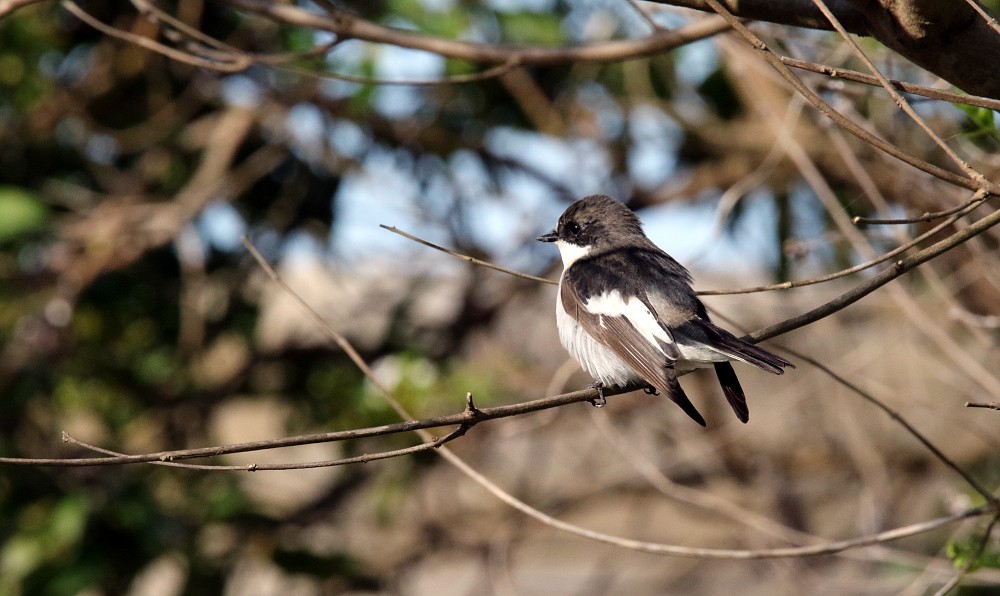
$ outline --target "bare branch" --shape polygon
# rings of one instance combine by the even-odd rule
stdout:
[[[395,227],[380,224],[381,228],[421,244],[468,262],[474,264],[505,273],[520,278],[547,284],[555,285],[557,282],[547,279],[520,272],[493,264],[458,252],[435,244],[410,234]]]
[[[836,373],[830,368],[821,362],[802,353],[788,348],[783,348],[789,353],[821,370],[833,379],[882,411],[903,428],[926,448],[940,461],[959,475],[981,496],[997,510],[1000,511],[1000,500],[993,496],[992,492],[946,455],[896,411],[855,384]]]
[[[986,403],[970,402],[966,402],[964,407],[973,408],[980,408],[996,410],[1000,411],[1000,402],[990,402]]]
[[[810,103],[839,126],[858,138],[889,155],[918,169],[952,184],[975,191],[982,189],[994,194],[1000,194],[1000,186],[987,181],[983,184],[976,180],[941,168],[902,151],[890,143],[872,134],[836,110],[792,73],[784,63],[768,47],[760,38],[744,26],[738,19],[716,0],[704,0],[720,15],[755,49],[760,50],[762,56],[778,73],[784,79]]]
[[[984,176],[959,157],[915,111],[889,81],[870,60],[844,28],[836,17],[829,9],[823,0],[812,0],[828,19],[852,51],[866,66],[873,74],[902,111],[914,121],[967,176],[976,181],[984,188],[987,182]]]
[[[728,11],[741,18],[797,27],[822,30],[831,30],[830,23],[810,0],[722,0]],[[831,5],[839,20],[845,24],[851,32],[863,35],[868,35],[869,26],[863,14],[855,8],[849,0],[835,0]],[[657,3],[681,7],[706,12],[714,12],[711,4],[705,0],[649,0]]]
[[[513,60],[522,65],[553,65],[586,62],[614,62],[658,54],[713,35],[728,29],[728,25],[716,19],[701,20],[675,30],[658,30],[641,39],[613,41],[577,47],[561,48],[549,48],[502,46],[445,39],[379,25],[354,16],[342,10],[331,9],[328,15],[317,14],[294,5],[253,0],[218,0],[219,2],[287,24],[333,33],[341,37],[428,51],[447,57],[477,63],[505,64]]]
[[[1000,211],[994,211],[971,225],[936,243],[908,257],[898,260],[889,268],[830,301],[805,313],[751,333],[749,337],[755,341],[762,341],[798,328],[830,315],[852,304],[905,273],[963,243],[981,233],[1000,223]]]
[[[166,451],[134,455],[119,455],[108,458],[20,458],[0,457],[0,465],[13,465],[63,467],[114,465],[166,462],[289,447],[310,444],[342,441],[390,435],[446,426],[470,427],[481,422],[531,413],[574,403],[587,402],[597,397],[596,390],[586,389],[519,403],[485,408],[466,408],[462,413],[365,428],[294,436],[226,445]],[[638,390],[641,386],[636,385],[622,388],[608,388],[603,391],[606,397]],[[380,454],[358,456],[358,461],[381,459]],[[68,435],[64,435],[64,441],[75,444],[82,444]],[[429,444],[439,439],[428,436],[424,444]]]
[[[912,94],[956,104],[960,104],[1000,111],[1000,100],[984,97],[953,92],[891,79],[889,83],[898,90]],[[842,79],[874,86],[882,85],[875,76],[848,69],[815,63],[784,56],[779,56],[781,62],[791,67],[801,69],[835,78]]]
[[[175,461],[150,461],[144,463],[206,471],[235,471],[248,472],[311,469],[363,463],[418,453],[434,449],[464,434],[471,425],[462,425],[452,432],[434,440],[404,448],[332,460],[309,462],[296,462],[276,464],[267,464],[253,463],[242,465],[222,465],[182,463]],[[121,461],[132,456],[103,448],[84,442],[64,433],[62,437],[64,441],[87,449],[109,455],[109,458],[97,458],[97,460],[108,465],[133,462]],[[66,461],[84,461],[70,459]]]
[[[239,72],[246,69],[252,64],[252,60],[244,56],[232,55],[226,56],[232,61],[222,62],[203,58],[166,46],[146,37],[112,27],[103,23],[84,11],[72,0],[62,0],[62,6],[72,14],[88,25],[107,35],[163,55],[173,60],[199,67],[224,72]]]
[[[856,224],[875,225],[893,225],[910,224],[924,222],[929,222],[939,218],[957,214],[966,214],[970,212],[970,208],[974,208],[986,201],[990,197],[979,195],[969,201],[960,205],[946,210],[935,212],[926,212],[922,215],[908,218],[884,219],[857,216],[852,219],[852,223]]]
[[[789,289],[813,285],[830,281],[856,273],[892,259],[916,246],[957,222],[960,218],[969,213],[985,200],[981,198],[966,203],[951,217],[916,237],[877,257],[851,267],[832,273],[802,280],[790,281],[773,284],[729,290],[701,290],[696,293],[700,295],[730,295]],[[863,218],[853,218],[858,220]]]
[[[472,468],[447,448],[442,448],[438,453],[495,496],[519,511],[548,526],[577,536],[623,548],[660,555],[691,558],[747,560],[817,556],[834,554],[845,550],[878,544],[924,533],[959,521],[996,512],[996,506],[990,503],[961,512],[862,537],[813,545],[757,550],[698,548],[628,539],[581,527],[548,515],[515,498],[484,476]]]

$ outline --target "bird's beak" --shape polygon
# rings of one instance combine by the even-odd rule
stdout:
[[[558,240],[558,236],[555,230],[543,235],[537,237],[537,241],[544,242],[554,242]]]

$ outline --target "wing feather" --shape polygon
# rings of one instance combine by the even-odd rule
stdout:
[[[564,308],[571,313],[589,335],[607,347],[646,381],[661,391],[698,423],[705,427],[705,420],[688,398],[679,384],[672,365],[679,353],[668,328],[661,324],[648,306],[637,300],[623,302],[621,298],[608,295],[586,302],[581,300],[573,284],[564,284],[561,292]],[[621,305],[622,309],[616,309],[615,299]],[[610,314],[621,311],[626,314]],[[596,310],[591,310],[596,303]]]

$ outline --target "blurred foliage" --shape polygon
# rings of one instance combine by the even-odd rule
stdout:
[[[971,572],[984,567],[1000,569],[1000,551],[990,545],[988,540],[986,548],[982,542],[989,539],[981,535],[975,535],[960,541],[949,541],[946,548],[947,556],[952,560],[955,567],[960,569],[967,568]]]
[[[86,26],[50,2],[14,11],[0,21],[0,321],[4,343],[0,373],[0,455],[27,457],[86,455],[58,443],[62,428],[115,449],[145,451],[212,444],[218,412],[237,395],[262,404],[275,395],[292,410],[283,423],[288,433],[360,427],[396,421],[396,417],[343,355],[324,348],[295,344],[270,352],[257,349],[260,292],[251,283],[257,268],[237,243],[208,234],[201,207],[159,237],[142,227],[167,211],[197,173],[218,122],[237,109],[253,111],[252,126],[233,153],[234,172],[271,147],[280,150],[275,166],[252,172],[235,196],[218,195],[269,259],[279,260],[304,236],[320,247],[331,244],[345,181],[378,161],[412,180],[426,226],[443,228],[460,250],[481,255],[489,251],[462,206],[492,202],[503,207],[528,179],[552,201],[572,198],[591,175],[640,206],[657,202],[677,159],[684,166],[712,163],[729,150],[727,125],[747,115],[740,89],[725,68],[710,64],[701,77],[682,70],[673,53],[623,65],[576,65],[525,70],[532,84],[493,79],[462,85],[395,88],[405,95],[388,102],[382,86],[323,79],[260,66],[232,76],[195,68],[107,37]],[[281,569],[315,578],[330,590],[385,587],[349,551],[317,554],[281,542],[282,533],[331,510],[374,475],[368,467],[343,473],[298,511],[274,513],[253,497],[241,476],[148,466],[121,468],[4,468],[0,481],[0,594],[125,593],[150,564],[177,555],[183,560],[185,594],[220,594],[244,545],[254,544]],[[624,2],[620,11],[552,2],[553,11],[499,10],[477,3],[393,0],[352,6],[366,19],[440,36],[553,47],[633,34],[645,26]],[[491,324],[503,301],[484,299],[471,288],[457,317],[429,332],[443,348],[429,348],[416,333],[386,333],[363,356],[394,370],[397,398],[416,412],[452,411],[467,390],[484,406],[506,398],[504,381],[468,369],[457,355],[463,340]],[[301,52],[329,40],[322,34],[269,23],[213,3],[182,0],[168,4],[182,20],[231,45],[257,53]],[[607,149],[608,172],[570,171],[560,178],[519,150],[497,150],[493,134],[512,129],[544,143],[586,138]],[[297,66],[376,78],[403,59],[383,48],[347,43],[348,51],[299,60]],[[769,190],[783,217],[770,240],[783,256],[775,271],[784,280],[792,269],[780,248],[797,233],[788,206],[795,181],[775,180]],[[125,30],[157,37],[157,26],[110,0],[83,3],[96,18]],[[426,457],[401,461],[398,476],[379,480],[376,502],[387,511],[405,499],[407,483]],[[993,116],[970,110],[966,134],[984,146],[997,141]],[[654,134],[630,122],[641,105],[653,105],[671,126]],[[633,181],[629,163],[637,157],[654,157],[656,180]],[[413,439],[396,437],[379,442],[346,444],[348,454],[399,447]],[[483,174],[471,185],[451,165],[461,157]],[[441,74],[475,72],[477,66],[442,60]],[[294,114],[318,115],[309,130],[295,132]],[[740,204],[725,223],[734,232],[747,211]],[[642,135],[655,136],[652,150],[641,146]],[[859,215],[870,211],[869,205],[853,203]]]

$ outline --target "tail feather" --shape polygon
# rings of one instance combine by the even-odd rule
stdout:
[[[734,337],[733,339],[739,344],[719,346],[728,355],[738,360],[758,367],[768,372],[779,375],[784,373],[784,368],[796,368],[792,363],[772,353]]]
[[[672,367],[667,366],[663,368],[663,374],[661,380],[666,386],[657,388],[664,392],[668,398],[676,404],[691,418],[703,427],[707,426],[706,421],[687,396],[683,390],[677,378],[676,373]]]
[[[755,366],[773,374],[783,374],[783,368],[795,368],[791,362],[764,349],[743,340],[703,318],[695,318],[676,328],[672,329],[675,339],[678,343],[694,345],[702,345],[723,354],[729,358],[741,361]]]
[[[726,398],[729,404],[740,421],[744,423],[748,422],[749,418],[749,410],[745,395],[733,368],[729,362],[719,362],[714,365],[717,376]]]
[[[784,373],[784,368],[796,368],[793,364],[781,357],[755,345],[740,339],[725,330],[709,324],[714,336],[710,345],[721,352],[732,358],[758,367],[768,372],[779,375]]]

